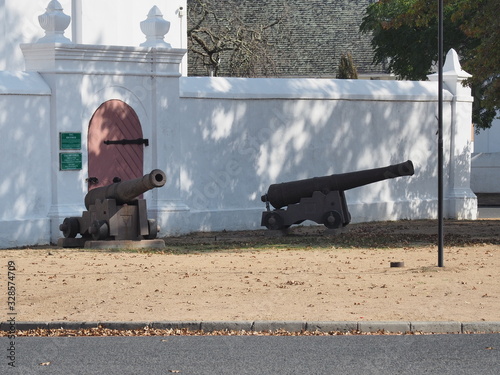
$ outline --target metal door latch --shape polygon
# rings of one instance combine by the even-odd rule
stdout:
[[[132,139],[112,140],[108,140],[104,141],[104,144],[108,145],[113,144],[127,145],[128,144],[135,144],[139,145],[144,144],[145,146],[149,146],[149,140],[147,139],[139,138],[137,139]]]

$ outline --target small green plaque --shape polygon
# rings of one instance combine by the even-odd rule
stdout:
[[[80,150],[81,148],[81,133],[75,132],[61,132],[60,135],[60,149],[63,150]]]
[[[60,171],[75,170],[81,170],[82,168],[82,153],[60,153]]]

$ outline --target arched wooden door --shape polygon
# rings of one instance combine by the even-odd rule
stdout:
[[[141,125],[138,117],[134,110],[127,104],[119,100],[110,100],[103,103],[95,112],[90,121],[88,135],[88,190],[111,184],[115,178],[126,180],[143,177],[143,147],[148,143],[143,138]]]

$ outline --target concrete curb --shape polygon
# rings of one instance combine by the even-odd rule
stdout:
[[[376,322],[372,321],[353,321],[349,322],[341,321],[315,321],[309,322],[303,321],[180,321],[138,322],[68,322],[64,321],[54,322],[16,322],[14,326],[10,323],[1,321],[0,326],[0,331],[12,331],[12,329],[23,331],[38,329],[62,329],[75,330],[96,328],[101,327],[114,330],[137,330],[146,328],[153,329],[186,329],[190,331],[202,331],[206,332],[223,331],[272,332],[276,331],[297,332],[307,331],[312,332],[337,332],[344,333],[349,332],[372,333],[378,332],[405,333],[500,333],[500,322],[463,322],[445,321],[423,322],[387,321]]]

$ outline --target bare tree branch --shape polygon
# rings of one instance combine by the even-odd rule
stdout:
[[[188,12],[189,24],[194,25],[188,29],[189,50],[197,56],[197,62],[206,67],[207,73],[217,75],[221,71],[230,76],[253,76],[273,74],[275,67],[273,56],[273,45],[270,41],[270,37],[276,28],[286,20],[287,14],[287,9],[284,4],[282,10],[277,17],[267,19],[263,22],[245,23],[238,13],[238,1],[228,0],[222,4],[213,0],[189,0]]]

